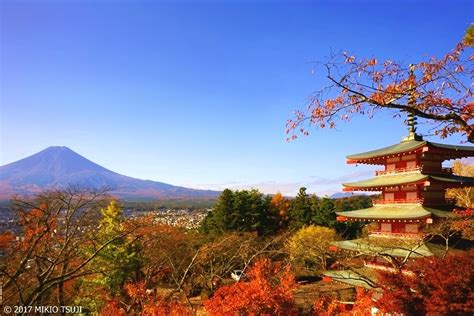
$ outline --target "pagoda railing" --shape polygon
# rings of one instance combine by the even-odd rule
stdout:
[[[421,171],[421,167],[417,166],[418,167],[413,167],[399,168],[391,170],[383,170],[375,171],[376,176],[391,174],[401,173],[406,172],[410,172]]]
[[[378,204],[394,204],[413,203],[423,203],[423,198],[415,198],[413,199],[394,199],[390,200],[380,199],[375,199],[373,200],[373,204],[377,205]]]
[[[440,173],[439,168],[432,168],[434,169],[428,168],[423,168],[420,166],[415,166],[417,167],[412,167],[398,168],[390,170],[381,170],[375,171],[375,176],[388,175],[401,173],[410,172],[414,172],[419,171],[423,172],[424,171],[429,172]],[[453,173],[453,169],[449,167],[443,167],[441,170],[442,173],[452,174]]]
[[[403,237],[416,238],[420,238],[422,237],[422,233],[420,232],[415,232],[411,233],[407,232],[392,232],[376,231],[372,231],[368,234],[374,236],[393,237]]]

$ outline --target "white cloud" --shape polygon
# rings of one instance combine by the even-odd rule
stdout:
[[[301,187],[306,187],[308,193],[314,193],[320,196],[329,195],[342,191],[342,183],[347,182],[354,181],[373,176],[373,171],[365,170],[350,173],[345,175],[334,178],[325,178],[317,176],[310,176],[305,180],[289,182],[275,181],[264,181],[256,183],[234,182],[236,181],[216,184],[202,184],[192,186],[195,188],[202,189],[223,190],[227,188],[232,189],[250,189],[255,188],[264,193],[269,194],[280,192],[284,195],[289,196],[295,196]]]

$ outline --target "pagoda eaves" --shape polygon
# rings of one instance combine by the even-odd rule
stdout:
[[[434,183],[443,185],[445,187],[470,186],[474,186],[474,178],[470,177],[466,177],[449,174],[435,174],[437,175],[424,174],[420,172],[412,172],[408,173],[396,173],[388,175],[378,176],[371,179],[348,183],[344,183],[343,191],[381,191],[383,188],[401,186],[407,186],[421,184],[424,186],[428,186]]]
[[[423,221],[427,218],[431,218],[432,216],[440,218],[445,218],[453,216],[452,212],[444,211],[439,209],[427,207],[420,204],[385,204],[383,205],[376,205],[369,208],[352,211],[340,212],[336,212],[338,221],[353,221],[376,222],[392,220],[395,221],[403,221],[408,220],[408,222],[416,222]]]
[[[449,145],[430,142],[422,140],[416,140],[406,140],[394,145],[379,149],[347,156],[347,164],[366,164],[383,165],[387,163],[387,159],[404,156],[422,153],[428,155],[435,154],[442,158],[442,160],[456,159],[474,156],[474,147],[470,146]]]

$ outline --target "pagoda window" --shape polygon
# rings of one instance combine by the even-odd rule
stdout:
[[[395,195],[394,199],[399,200],[405,200],[406,198],[406,193],[402,191],[397,191],[396,193],[395,191]]]
[[[406,224],[405,227],[405,232],[408,233],[418,233],[418,224]]]
[[[391,232],[392,230],[392,224],[390,223],[381,223],[380,230],[382,232]]]
[[[386,201],[393,201],[395,198],[395,194],[393,193],[385,193],[385,197],[384,195]]]
[[[392,233],[404,233],[405,231],[405,224],[403,223],[393,223],[392,226]]]
[[[407,169],[416,168],[417,164],[415,160],[411,161],[407,161],[406,166]]]
[[[396,167],[396,165],[394,164],[387,164],[386,167],[386,171],[395,171]]]
[[[408,191],[410,192],[406,192],[406,200],[416,200],[418,197],[418,193],[415,191]]]
[[[403,162],[397,162],[395,165],[397,170],[398,169],[402,169],[406,167],[406,162],[401,161]]]

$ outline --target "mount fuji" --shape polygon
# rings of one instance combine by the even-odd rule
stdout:
[[[0,167],[0,199],[5,200],[17,195],[32,195],[47,189],[59,189],[74,185],[84,188],[95,189],[108,188],[111,194],[120,198],[129,200],[164,199],[210,199],[218,196],[218,191],[192,189],[155,181],[143,180],[122,175],[107,169],[89,160],[66,147],[56,147],[49,147],[42,151],[23,159]]]

